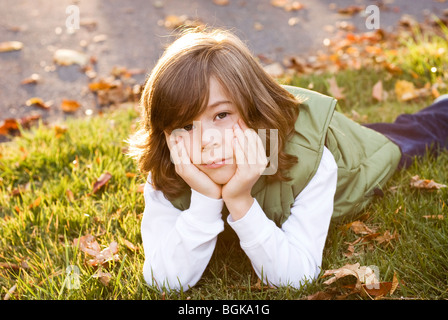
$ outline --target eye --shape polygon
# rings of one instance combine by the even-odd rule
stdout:
[[[227,112],[223,112],[219,113],[216,117],[216,118],[223,119],[230,113]]]
[[[190,130],[194,129],[194,125],[193,124],[189,124],[183,127],[183,129],[185,129],[187,131],[192,131]]]

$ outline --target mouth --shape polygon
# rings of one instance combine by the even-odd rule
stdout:
[[[201,167],[208,169],[215,169],[223,167],[225,164],[226,166],[226,161],[228,161],[228,159],[219,159],[221,160],[216,160],[208,164],[201,164]]]

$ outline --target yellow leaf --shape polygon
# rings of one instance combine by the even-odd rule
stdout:
[[[73,100],[69,100],[63,99],[61,105],[61,109],[65,112],[74,112],[79,109],[80,105],[77,101]]]
[[[396,82],[395,87],[395,92],[398,100],[401,101],[408,101],[414,99],[418,97],[418,95],[413,83],[409,82],[405,80],[400,80]]]
[[[21,50],[23,47],[23,43],[18,41],[7,41],[5,42],[0,42],[0,52],[4,52],[15,51]]]

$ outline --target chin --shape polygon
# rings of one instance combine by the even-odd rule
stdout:
[[[233,166],[228,166],[230,167],[224,167],[214,171],[205,172],[210,178],[212,180],[217,184],[222,185],[226,184],[233,176],[235,173],[236,168],[233,168]]]

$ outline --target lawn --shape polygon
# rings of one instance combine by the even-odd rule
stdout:
[[[162,292],[145,284],[142,274],[144,258],[140,230],[144,201],[141,189],[144,178],[137,172],[136,165],[126,154],[127,145],[125,141],[135,129],[139,116],[137,107],[111,109],[101,115],[82,119],[69,119],[57,128],[41,124],[29,130],[22,130],[21,136],[0,145],[0,297],[11,299],[216,299],[304,299],[319,292],[332,293],[332,298],[371,299],[375,296],[352,292],[347,278],[329,286],[323,282],[329,278],[320,278],[298,289],[261,287],[247,257],[237,244],[229,246],[219,243],[202,279],[194,288],[179,292]],[[448,185],[448,152],[443,152],[436,160],[430,156],[415,162],[409,169],[395,173],[382,192],[360,216],[331,224],[323,257],[322,272],[358,262],[362,266],[377,266],[380,282],[399,281],[393,293],[384,294],[383,299],[448,299],[448,188],[432,190],[412,188],[410,182],[414,175]],[[429,105],[435,96],[424,94],[408,101],[400,101],[393,90],[398,80],[405,80],[422,89],[425,84],[442,83],[439,94],[447,93],[448,73],[447,37],[424,37],[406,38],[387,59],[404,70],[400,75],[379,68],[344,69],[334,73],[326,71],[316,74],[295,75],[278,81],[330,94],[329,79],[334,77],[346,96],[339,102],[339,110],[358,122],[392,121],[401,112],[413,112]],[[94,236],[101,250],[109,248],[116,242],[119,250],[105,264],[91,262],[75,240],[87,235]],[[380,102],[372,97],[372,88],[379,80],[383,81],[383,87],[390,95]],[[357,220],[369,229],[363,233],[348,224]],[[105,184],[94,190],[95,181],[103,182],[105,172],[112,176]],[[78,279],[75,285],[66,279]],[[437,72],[427,70],[436,65]]]

